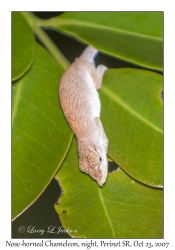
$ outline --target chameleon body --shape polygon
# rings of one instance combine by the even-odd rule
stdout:
[[[102,64],[95,68],[94,58],[98,51],[91,46],[88,46],[81,55],[80,57],[75,60],[63,74],[60,83],[59,92],[61,105],[65,116],[70,126],[77,138],[79,158],[79,164],[80,170],[88,174],[97,181],[101,187],[106,181],[108,170],[108,164],[106,155],[108,144],[108,140],[105,134],[100,118],[100,110],[101,108],[99,96],[97,91],[101,86],[103,74],[107,68]]]

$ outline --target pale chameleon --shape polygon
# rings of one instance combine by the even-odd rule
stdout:
[[[88,174],[97,181],[101,187],[106,181],[108,170],[108,164],[106,155],[108,144],[108,140],[105,134],[100,118],[100,111],[101,107],[98,93],[96,89],[101,88],[102,78],[104,73],[107,68],[102,64],[95,68],[94,58],[98,51],[90,45],[84,51],[79,58],[77,58],[63,74],[60,83],[59,92],[61,105],[65,116],[77,138],[79,158],[79,164],[80,170]]]

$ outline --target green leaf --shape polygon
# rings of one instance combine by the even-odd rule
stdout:
[[[105,73],[101,90],[99,91],[102,104],[102,112],[101,116],[102,122],[109,141],[108,154],[116,163],[130,175],[137,180],[148,185],[155,187],[159,187],[163,185],[163,105],[161,95],[163,79],[161,75],[159,74],[144,70],[132,69],[110,69]]]
[[[37,44],[36,43],[35,59],[29,71],[18,81],[13,84],[12,89],[12,142],[12,204],[13,218],[20,214],[22,212],[41,194],[55,174],[63,160],[69,147],[72,137],[72,133],[63,115],[60,105],[58,95],[58,88],[59,80],[63,70],[50,55],[47,51]]]
[[[20,77],[28,70],[32,63],[34,55],[35,43],[34,36],[32,31],[28,24],[21,14],[18,12],[12,12],[12,80],[16,80]]]
[[[163,12],[68,12],[45,22],[47,22],[48,26],[56,29],[81,41],[92,45],[103,52],[121,59],[146,67],[158,70],[162,70],[163,66]]]
[[[148,187],[134,180],[127,175],[120,169],[114,172],[108,174],[107,182],[101,189],[92,178],[79,170],[78,165],[78,159],[76,141],[74,140],[66,159],[63,163],[56,176],[62,188],[62,195],[59,200],[59,204],[55,206],[55,208],[64,227],[71,236],[77,238],[162,238],[162,221],[163,217],[162,210],[163,206],[162,201],[162,190]]]

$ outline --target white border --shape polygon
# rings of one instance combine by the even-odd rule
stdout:
[[[164,49],[165,63],[164,67],[165,71],[165,80],[164,84],[165,90],[164,98],[165,102],[164,115],[164,141],[165,195],[164,205],[165,209],[165,220],[164,224],[165,228],[164,240],[158,240],[161,242],[170,242],[170,246],[169,249],[173,249],[173,245],[175,248],[175,233],[174,229],[175,219],[175,206],[174,197],[175,193],[174,189],[175,175],[175,122],[175,76],[175,48],[174,29],[175,25],[174,4],[172,0],[166,1],[161,0],[157,1],[150,0],[142,1],[128,0],[116,1],[112,0],[104,1],[95,0],[81,1],[70,0],[58,1],[34,1],[32,0],[28,1],[10,0],[1,3],[1,13],[0,17],[1,25],[0,54],[1,89],[0,90],[0,112],[1,116],[0,129],[0,164],[1,168],[0,181],[1,203],[0,208],[0,219],[1,223],[0,232],[0,245],[4,250],[5,241],[11,239],[11,85],[10,87],[11,79],[11,11],[29,11],[33,10],[38,11],[80,11],[84,10],[88,11],[92,10],[103,11],[164,11],[165,36]],[[27,242],[37,242],[37,240],[27,240]],[[14,243],[22,240],[12,240]],[[141,249],[147,249],[145,247]]]

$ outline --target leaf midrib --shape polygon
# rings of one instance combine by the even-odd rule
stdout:
[[[158,127],[142,116],[134,110],[128,105],[123,101],[120,98],[115,92],[115,94],[105,86],[103,85],[102,89],[100,90],[116,102],[126,110],[128,111],[140,120],[146,124],[150,127],[151,127],[155,130],[162,134],[163,134],[163,131]]]
[[[12,109],[12,126],[14,124],[14,120],[16,115],[18,103],[19,103],[20,98],[22,90],[22,85],[23,87],[22,81],[21,84],[18,84],[18,88],[16,85],[15,88],[17,88],[17,91],[16,89],[17,92],[15,96],[15,100],[14,105]],[[13,88],[14,86],[11,87]]]
[[[88,22],[82,21],[78,21],[73,19],[69,19],[63,20],[64,19],[59,19],[59,22],[55,22],[55,20],[52,20],[52,19],[48,21],[48,24],[52,25],[50,26],[52,27],[56,27],[57,24],[59,28],[61,25],[65,25],[69,24],[70,25],[74,25],[86,27],[97,28],[103,30],[113,31],[114,33],[118,33],[127,34],[132,36],[139,37],[145,39],[149,39],[156,40],[160,42],[161,41],[162,43],[163,39],[158,37],[143,34],[120,29],[118,28],[110,27],[105,25],[95,24]]]
[[[117,238],[115,236],[115,234],[112,223],[107,210],[105,205],[101,190],[102,189],[98,188],[99,192],[99,197],[103,207],[105,214],[111,228],[112,234],[113,234],[113,238]]]

